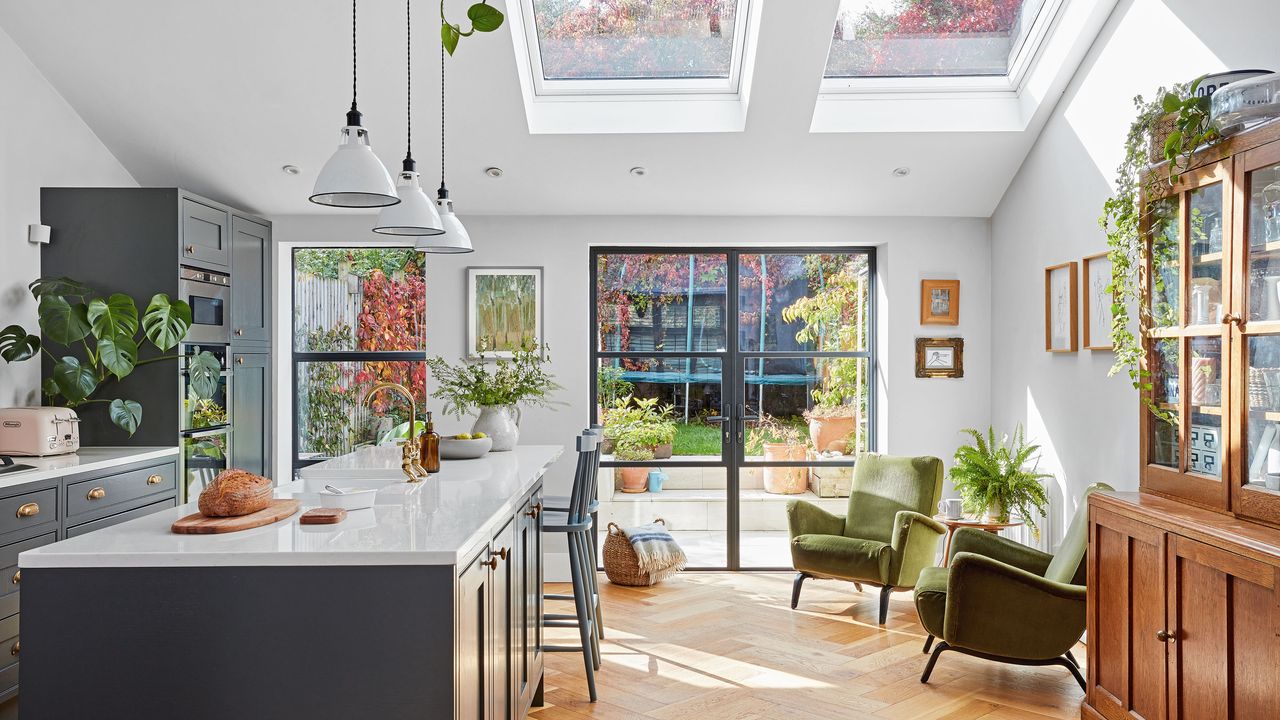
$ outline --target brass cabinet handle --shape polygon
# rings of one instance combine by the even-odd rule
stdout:
[[[105,490],[102,486],[92,488],[86,495],[87,500],[98,500],[104,498],[106,494]]]
[[[14,574],[11,579],[11,583],[15,585],[20,584],[21,580],[21,571],[19,568]]]
[[[494,553],[497,557],[504,561],[508,559],[509,552],[508,548],[503,547]]]
[[[185,249],[187,254],[193,254],[195,251],[195,246],[193,245],[187,245]]]
[[[1222,323],[1227,325],[1234,324],[1240,327],[1243,327],[1244,321],[1242,317],[1228,313],[1222,316]]]
[[[160,484],[163,480],[163,476],[157,474],[153,474],[148,477],[146,481],[148,485]]]
[[[243,365],[245,361],[243,356],[240,356],[236,358],[235,362],[240,365]]]
[[[243,329],[237,328],[235,331],[235,335],[239,336],[243,336]]]
[[[543,504],[540,502],[530,507],[532,508],[524,514],[527,516],[535,519],[539,517],[543,508]]]
[[[11,646],[10,651],[11,655],[15,656],[19,655],[20,649],[20,641],[15,641],[15,643]]]
[[[39,503],[32,502],[21,505],[17,510],[15,515],[20,518],[31,517],[38,515],[40,511]]]
[[[497,557],[491,557],[489,560],[480,562],[480,565],[484,565],[488,566],[492,570],[496,570],[498,565],[498,561]]]
[[[1156,632],[1156,639],[1162,642],[1170,643],[1175,641],[1175,634],[1163,629]]]

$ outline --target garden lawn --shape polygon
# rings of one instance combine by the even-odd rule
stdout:
[[[696,423],[677,423],[673,449],[673,456],[707,455],[714,456],[721,456],[720,425]]]

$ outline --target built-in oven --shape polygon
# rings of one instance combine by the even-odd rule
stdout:
[[[229,425],[231,371],[228,364],[229,353],[227,345],[208,345],[193,343],[181,343],[179,356],[182,397],[181,403],[180,430],[184,432],[207,430]]]
[[[182,266],[179,281],[179,294],[192,310],[192,323],[185,340],[195,343],[217,343],[226,344],[230,342],[230,293],[231,279],[228,274]]]

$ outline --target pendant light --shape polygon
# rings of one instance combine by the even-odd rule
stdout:
[[[446,117],[445,106],[446,97],[445,72],[445,50],[442,42],[441,49],[441,182],[436,203],[445,234],[428,237],[420,237],[415,245],[416,249],[424,252],[445,254],[473,252],[472,244],[468,233],[458,217],[454,214],[452,202],[445,184]]]
[[[368,131],[361,126],[361,113],[357,110],[356,95],[356,0],[352,1],[353,96],[351,106],[346,116],[346,125],[342,128],[339,147],[321,170],[310,198],[312,202],[326,206],[356,208],[383,207],[401,202],[389,173],[371,149]]]
[[[410,7],[411,0],[406,0],[406,139],[407,149],[401,172],[397,178],[396,191],[401,203],[384,208],[380,213],[377,224],[372,230],[376,233],[403,236],[423,236],[444,234],[445,230],[434,202],[427,197],[420,184],[419,177],[411,152],[411,135],[412,113],[411,106],[412,90],[411,79],[412,58],[411,51],[412,37]]]

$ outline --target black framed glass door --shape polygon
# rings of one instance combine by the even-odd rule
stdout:
[[[855,451],[875,448],[874,367],[874,251],[868,248],[594,248],[591,255],[592,404],[594,421],[605,425],[606,446],[601,481],[601,528],[614,521],[625,528],[663,518],[697,569],[781,568],[790,565],[784,509],[788,500],[801,499],[844,513]]]

